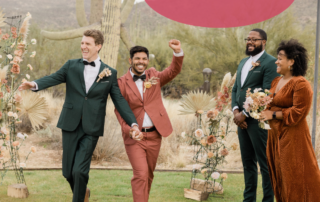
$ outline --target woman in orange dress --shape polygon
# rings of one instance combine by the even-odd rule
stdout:
[[[320,202],[320,173],[315,154],[312,145],[308,126],[306,118],[309,112],[311,106],[313,93],[309,82],[304,78],[307,68],[307,50],[296,40],[282,41],[277,50],[278,55],[277,66],[277,72],[283,76],[273,79],[270,90],[273,101],[261,115],[262,120],[268,120],[271,128],[268,132],[267,153],[268,166],[272,185],[277,202]]]

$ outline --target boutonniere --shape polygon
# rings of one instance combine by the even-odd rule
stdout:
[[[251,62],[252,66],[252,67],[249,71],[253,70],[255,67],[259,67],[261,62],[259,60],[256,62],[251,61],[253,62]]]
[[[104,77],[110,77],[108,76],[112,75],[111,70],[108,68],[104,68],[102,72],[101,70],[101,73],[97,76],[99,77],[96,82],[99,82],[101,78],[102,79]]]
[[[145,81],[144,83],[144,87],[145,87],[143,92],[145,93],[146,89],[148,89],[152,87],[152,85],[156,85],[157,83],[157,79],[160,79],[156,77],[153,77],[151,78],[150,79]]]

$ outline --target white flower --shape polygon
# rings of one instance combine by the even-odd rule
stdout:
[[[5,127],[1,127],[1,133],[4,134],[8,135],[9,133],[8,129]]]
[[[13,58],[11,54],[8,54],[7,57],[8,59],[12,60],[12,58]]]
[[[37,42],[37,40],[36,39],[32,39],[31,42],[34,46]]]
[[[26,15],[26,17],[29,17],[30,15],[30,19],[32,17],[30,13],[28,12]]]
[[[229,109],[228,108],[225,112],[226,116],[228,117],[232,117],[233,115],[232,111]]]
[[[9,117],[13,116],[13,112],[9,111],[11,112],[8,112],[8,116],[11,116]]]
[[[185,134],[187,133],[183,132],[181,134],[182,138],[185,138]]]
[[[254,91],[254,93],[256,93],[262,90],[262,88],[255,88]]]
[[[155,58],[155,55],[153,54],[149,54],[149,58],[151,59]]]
[[[20,168],[25,168],[26,167],[26,163],[20,163]]]
[[[246,102],[250,105],[252,105],[254,102],[252,98],[251,97],[247,97],[246,100]]]
[[[194,164],[193,166],[193,170],[200,170],[202,166],[199,164]]]
[[[0,58],[2,58],[2,55],[0,55]]]
[[[27,66],[32,72],[33,68],[29,63]]]
[[[30,79],[30,75],[28,74],[26,74],[26,78],[29,79]]]
[[[29,135],[25,134],[24,133],[25,139],[29,137],[27,136]]]
[[[255,119],[260,119],[260,117],[259,113],[253,112],[249,114]]]
[[[16,119],[18,119],[18,117],[17,113],[13,113],[13,117]]]
[[[212,178],[214,179],[218,179],[220,176],[221,175],[217,172],[213,172],[211,175]]]
[[[19,133],[18,132],[17,137],[21,139],[25,139],[25,135],[21,133]]]
[[[204,133],[202,129],[197,129],[195,132],[195,136],[198,137],[203,137],[204,135]]]
[[[32,58],[34,58],[36,54],[36,51],[33,51],[30,56]]]

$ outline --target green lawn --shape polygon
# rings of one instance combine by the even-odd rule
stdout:
[[[7,185],[14,183],[14,173],[11,172],[6,176],[4,184],[0,188],[0,202],[7,202],[19,201],[28,202],[72,202],[72,194],[68,184],[62,175],[62,171],[25,171],[25,176],[30,194],[30,196],[26,199],[18,199],[7,197]],[[90,173],[89,185],[88,186],[91,190],[91,195],[90,202],[96,202],[115,201],[126,202],[133,201],[132,197],[130,181],[132,176],[132,171],[112,171],[92,170]],[[191,173],[163,172],[156,172],[154,182],[152,186],[149,202],[179,202],[185,201],[193,202],[192,201],[183,197],[184,188],[189,188]],[[242,194],[244,186],[243,178],[243,174],[229,174],[227,179],[224,183],[224,193],[223,198],[214,197],[210,197],[208,201],[237,202],[242,201]],[[259,177],[259,186],[257,194],[257,201],[262,201],[261,175]]]

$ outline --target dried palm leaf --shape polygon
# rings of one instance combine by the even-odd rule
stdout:
[[[4,27],[6,25],[4,15],[5,17],[5,15],[1,9],[1,6],[0,9],[0,27]]]
[[[46,101],[44,97],[37,93],[35,93],[31,91],[24,91],[21,93],[22,99],[22,103],[19,107],[21,108],[21,112],[18,116],[27,115],[30,121],[32,126],[35,130],[39,128],[40,124],[41,126],[47,118],[47,114],[48,106]]]
[[[207,111],[215,107],[216,103],[214,99],[211,98],[211,96],[204,92],[199,90],[197,91],[191,92],[187,94],[182,96],[181,104],[180,105],[183,109],[178,111],[182,112],[179,114],[181,115],[190,114],[194,114],[198,111],[200,110]]]
[[[231,80],[231,73],[230,72],[225,75],[221,84],[221,88],[220,92],[224,92],[224,87],[228,87],[228,84]]]

